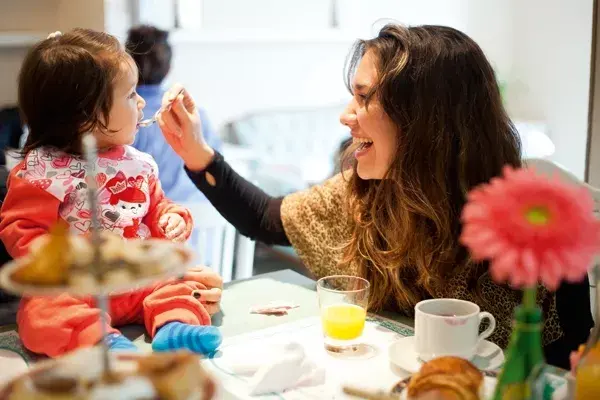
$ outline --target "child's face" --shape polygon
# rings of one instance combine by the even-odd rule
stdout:
[[[146,103],[142,97],[137,94],[136,89],[138,77],[138,72],[136,67],[132,60],[122,62],[121,72],[113,84],[113,103],[110,111],[109,118],[108,132],[96,132],[95,134],[99,148],[107,148],[119,145],[129,145],[133,143],[136,134],[138,130],[137,123],[143,117],[142,110]]]

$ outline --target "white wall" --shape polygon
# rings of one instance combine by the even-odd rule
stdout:
[[[484,51],[498,75],[499,79],[504,80],[508,77],[512,69],[513,59],[513,45],[515,34],[512,28],[512,9],[510,6],[510,0],[463,0],[469,5],[464,8],[467,14],[465,32],[473,38]]]
[[[356,27],[361,35],[376,35],[378,27],[389,21],[395,21],[407,25],[415,25],[426,24],[451,26],[468,34],[483,48],[496,70],[502,75],[508,74],[512,60],[512,46],[511,9],[506,0],[378,0],[371,1],[357,0],[338,0],[340,4],[348,8],[343,14],[349,14],[345,25],[343,15],[341,23],[344,28]]]
[[[37,29],[50,31],[57,18],[56,13],[57,3],[50,0],[42,3],[37,0],[23,0],[19,2],[6,0],[0,0],[0,31],[28,31]],[[25,55],[27,49],[21,48],[0,48],[0,107],[7,105],[12,105],[16,102],[17,94],[17,77],[21,62]],[[34,13],[28,11],[35,7],[38,11]]]
[[[175,56],[170,81],[184,83],[202,106],[208,110],[213,124],[218,126],[235,117],[257,110],[293,107],[309,107],[336,104],[347,100],[348,96],[343,80],[343,65],[350,44],[326,43],[251,43],[205,44],[176,44],[174,48]]]
[[[276,108],[328,105],[347,101],[348,95],[343,82],[343,66],[354,39],[373,37],[384,18],[406,24],[441,24],[453,26],[468,33],[482,46],[495,67],[502,76],[512,69],[510,15],[510,8],[505,6],[505,0],[395,0],[337,0],[346,8],[339,16],[339,25],[346,39],[334,36],[329,40],[291,40],[269,41],[235,40],[212,43],[202,40],[173,40],[175,55],[174,68],[169,77],[170,82],[184,82],[198,100],[209,112],[214,123],[220,125],[237,116],[257,110]],[[236,36],[235,24],[225,26],[223,34]],[[204,21],[204,25],[215,28],[215,23]]]
[[[104,26],[104,0],[0,0],[0,35],[8,33],[21,33],[25,35],[31,35],[35,40],[45,37],[48,33],[58,30],[67,30],[76,27],[85,27],[102,30]],[[0,107],[16,104],[17,99],[17,78],[19,69],[27,50],[27,46],[15,44],[10,46],[0,45]],[[117,2],[126,0],[111,0]]]
[[[47,0],[43,1],[37,0],[21,0],[17,1],[7,0],[0,0],[0,31],[32,31],[36,30],[43,31],[58,30],[55,27],[58,16],[57,14],[59,0]]]
[[[6,106],[12,106],[16,105],[17,97],[17,79],[21,64],[26,54],[26,49],[22,48],[9,48],[5,49],[0,49],[0,108]]]
[[[512,115],[519,118],[545,121],[548,128],[548,134],[556,145],[556,153],[550,158],[562,164],[579,177],[583,179],[585,172],[591,49],[593,0],[579,0],[575,1],[559,0],[512,0],[513,52],[513,67],[509,77],[509,107]]]
[[[255,110],[326,105],[342,102],[348,98],[343,82],[343,65],[353,39],[372,36],[381,22],[375,23],[379,19],[386,18],[409,24],[446,24],[463,30],[474,38],[487,54],[502,80],[507,82],[507,104],[512,118],[545,122],[557,149],[554,158],[582,178],[585,166],[592,13],[593,0],[336,0],[344,8],[336,17],[340,32],[334,34],[322,26],[331,18],[318,17],[306,25],[312,27],[302,32],[302,25],[291,17],[306,15],[293,12],[284,18],[289,24],[274,23],[275,28],[289,30],[285,35],[279,35],[263,28],[262,39],[254,40],[245,36],[257,36],[246,26],[236,30],[236,26],[253,20],[245,14],[251,11],[234,6],[236,1],[246,4],[254,0],[205,0],[210,7],[224,7],[231,17],[224,25],[222,12],[219,21],[211,21],[206,14],[199,20],[204,29],[213,29],[212,39],[203,32],[200,40],[177,39],[174,34],[175,60],[170,82],[180,81],[186,84],[201,104],[209,111],[214,123],[219,126],[232,118]],[[124,0],[87,0],[82,8],[83,0],[0,0],[0,30],[31,30],[47,32],[72,25],[104,26],[110,31],[124,37],[128,10]],[[0,48],[0,106],[16,102],[16,77],[25,49]],[[298,3],[291,0],[259,0],[261,4],[270,6],[255,10],[260,14],[267,14],[283,1],[288,6]],[[325,0],[306,0],[305,7],[319,7]],[[100,8],[103,3],[105,8],[103,16]]]

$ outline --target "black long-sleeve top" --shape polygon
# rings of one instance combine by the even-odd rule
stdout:
[[[198,188],[209,200],[218,211],[242,234],[252,239],[271,245],[279,245],[290,246],[290,242],[285,233],[281,217],[281,208],[282,198],[272,197],[239,175],[226,163],[221,155],[216,152],[212,162],[201,172],[186,171],[191,179]],[[207,179],[207,173],[214,177],[216,184],[212,186]]]

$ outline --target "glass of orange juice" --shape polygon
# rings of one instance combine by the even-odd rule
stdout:
[[[321,315],[326,350],[336,353],[356,352],[365,324],[370,285],[367,280],[354,276],[336,275],[322,278],[317,283],[317,290]]]
[[[595,342],[594,347],[588,353],[579,363],[577,369],[575,378],[576,382],[575,391],[575,400],[586,399],[600,398],[600,347]]]

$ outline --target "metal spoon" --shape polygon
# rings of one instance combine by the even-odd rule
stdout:
[[[182,87],[174,97],[173,100],[164,107],[159,108],[156,112],[153,117],[145,119],[140,120],[137,125],[139,126],[137,127],[146,127],[150,126],[156,122],[159,115],[164,111],[169,111],[172,105],[172,104],[179,95],[183,93],[184,89]]]

